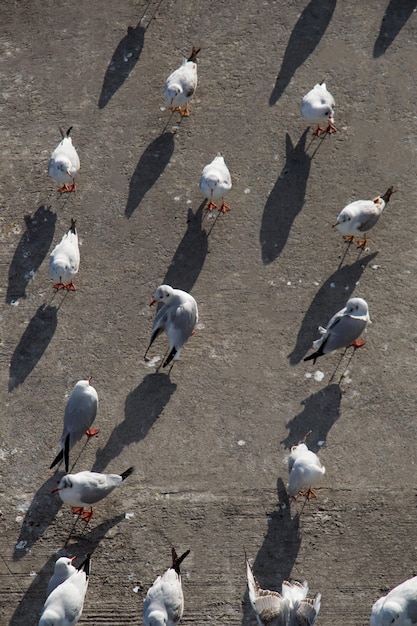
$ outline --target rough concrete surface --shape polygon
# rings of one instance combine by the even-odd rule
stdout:
[[[191,552],[183,564],[184,624],[256,624],[246,593],[244,547],[262,586],[279,590],[283,578],[307,580],[312,593],[323,593],[318,625],[367,625],[373,602],[384,592],[413,575],[416,567],[416,275],[417,192],[415,170],[417,146],[415,1],[280,0],[233,2],[189,0],[95,0],[67,3],[58,0],[3,0],[0,6],[1,78],[1,378],[0,382],[1,552],[1,625],[37,625],[56,555],[92,556],[90,583],[80,624],[120,625],[141,623],[143,599],[149,586],[170,564],[171,546]],[[98,436],[74,449],[75,472],[86,469],[120,473],[134,464],[136,473],[96,507],[91,523],[79,522],[51,491],[64,471],[47,470],[57,452],[66,400],[76,381],[91,375],[99,396]],[[157,286],[165,282],[192,292],[199,305],[199,326],[170,373],[143,362],[155,312],[148,305]],[[325,324],[352,294],[366,298],[372,316],[364,348],[303,363],[321,324]],[[369,249],[361,253],[330,226],[345,203],[384,192],[392,184],[398,189],[369,238]],[[309,442],[328,470],[316,499],[288,501],[285,455],[311,429]],[[194,45],[199,46],[199,87],[186,120],[166,110],[162,95],[164,80]],[[49,254],[71,223],[75,217],[82,244],[76,293],[54,293],[48,271]],[[77,192],[60,197],[45,170],[62,129],[70,127],[82,163]],[[198,186],[201,170],[220,150],[234,179],[227,215],[206,215]],[[317,139],[299,118],[301,97],[317,82],[324,80],[335,98],[337,134]],[[158,339],[151,355],[164,355],[166,336]]]

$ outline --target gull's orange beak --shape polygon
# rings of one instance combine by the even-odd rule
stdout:
[[[337,222],[333,224],[332,227],[333,228],[337,226],[338,226],[339,223]]]
[[[58,492],[60,489],[61,488],[57,487],[55,488],[50,492],[53,493]]]
[[[76,559],[78,557],[74,556],[70,558],[71,562],[72,564]]]
[[[154,305],[157,301],[158,300],[153,299],[152,300],[149,305],[150,306]]]

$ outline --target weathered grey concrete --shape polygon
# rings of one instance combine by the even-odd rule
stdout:
[[[184,564],[185,624],[256,624],[247,600],[243,551],[245,546],[261,584],[278,590],[283,578],[307,579],[312,593],[323,593],[319,626],[368,624],[372,603],[385,591],[412,575],[416,566],[416,390],[416,231],[416,2],[313,0],[224,2],[96,0],[77,3],[4,0],[0,5],[2,154],[0,231],[2,308],[0,389],[1,535],[1,624],[36,626],[57,552],[83,557],[93,551],[90,584],[80,624],[140,624],[145,591],[170,563],[170,546],[192,550]],[[99,394],[98,437],[74,449],[75,468],[120,472],[134,463],[137,472],[98,506],[86,530],[51,491],[61,474],[47,470],[57,451],[66,399],[76,381],[90,375]],[[142,362],[155,312],[148,305],[156,286],[163,282],[191,291],[199,304],[200,324],[169,376]],[[364,347],[351,358],[332,353],[313,365],[302,361],[322,324],[353,294],[367,299],[372,320]],[[310,443],[328,469],[317,499],[306,504],[287,500],[285,454],[311,428]],[[359,252],[330,227],[347,202],[385,192],[391,184],[398,189],[369,238],[369,251]],[[54,295],[48,272],[48,255],[74,217],[83,243],[76,293]],[[201,46],[198,89],[188,120],[163,109],[163,81],[194,45]],[[60,198],[46,172],[49,156],[59,139],[59,127],[70,127],[82,162],[77,193]],[[233,211],[221,217],[204,215],[198,183],[202,168],[221,150],[235,184],[227,199]],[[323,78],[335,98],[337,134],[317,140],[298,117],[301,97]],[[152,354],[163,355],[167,340],[159,339]]]

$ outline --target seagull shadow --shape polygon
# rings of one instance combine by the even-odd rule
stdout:
[[[274,88],[269,99],[269,105],[272,106],[279,100],[297,69],[303,64],[316,48],[324,34],[331,19],[336,6],[336,0],[311,0],[300,16],[290,36],[276,81]]]
[[[39,488],[32,501],[25,515],[15,547],[13,554],[13,560],[16,561],[22,559],[48,528],[62,505],[62,501],[60,497],[56,497],[51,493],[64,474],[63,472],[49,477],[43,485]]]
[[[417,5],[417,0],[390,0],[384,14],[381,22],[380,31],[374,45],[373,57],[377,58],[381,56],[385,53],[407,21]]]
[[[286,161],[268,198],[263,213],[260,234],[260,241],[262,260],[265,265],[272,263],[281,253],[285,246],[294,220],[303,207],[312,157],[307,154],[305,145],[309,129],[306,129],[295,146],[287,132],[286,137]]]
[[[347,301],[351,296],[367,265],[377,256],[378,251],[363,258],[359,258],[355,263],[338,268],[323,284],[318,291],[305,314],[298,333],[295,347],[288,356],[290,365],[297,365],[311,348],[313,341],[319,338],[318,326],[325,326],[334,314],[345,306]]]
[[[49,305],[43,304],[38,309],[30,321],[21,338],[11,358],[9,373],[8,390],[10,394],[16,387],[23,383],[27,377],[35,367],[47,348],[55,332],[57,324],[57,308]]]
[[[123,37],[117,46],[108,65],[104,78],[101,92],[98,103],[99,109],[103,109],[129,76],[139,59],[144,45],[144,40],[146,28],[142,26],[140,20],[136,27],[129,26],[127,30],[127,34]]]
[[[301,537],[299,529],[300,519],[299,513],[292,517],[289,499],[282,478],[277,479],[278,504],[274,511],[267,514],[267,532],[252,566],[255,575],[263,589],[281,591],[282,581],[291,579],[291,573],[301,545]],[[246,589],[243,600],[243,613],[242,626],[255,623],[255,617]],[[252,556],[247,548],[247,555],[250,561]]]
[[[289,421],[286,425],[289,432],[286,438],[280,442],[288,449],[297,444],[311,431],[306,442],[308,448],[316,453],[320,451],[327,438],[328,432],[340,416],[341,392],[339,384],[330,384],[326,387],[313,394],[301,402],[303,407],[302,411]]]
[[[187,229],[171,261],[164,278],[163,283],[190,292],[198,278],[204,264],[208,249],[208,236],[206,230],[202,228],[202,220],[204,207],[206,203],[204,200],[194,215],[192,209],[188,209],[187,224]]]
[[[124,447],[143,440],[168,403],[177,386],[176,384],[172,383],[168,375],[163,373],[154,373],[146,376],[137,388],[127,395],[125,403],[125,419],[114,428],[105,446],[96,452],[96,459],[92,471],[102,472],[113,459],[120,455]]]
[[[20,298],[26,298],[26,289],[29,282],[45,258],[52,242],[54,234],[57,215],[51,211],[49,206],[41,205],[33,215],[26,215],[25,218],[26,229],[21,238],[15,252],[9,268],[8,279],[8,285],[6,297],[6,303],[10,304],[14,301]]]
[[[58,558],[62,556],[76,556],[77,560],[74,564],[76,567],[80,565],[87,555],[93,553],[101,541],[112,527],[121,522],[125,518],[124,513],[119,515],[99,525],[81,539],[70,546],[60,550],[52,555],[37,574],[29,588],[25,592],[9,623],[9,626],[19,626],[30,623],[37,624],[43,608],[47,595],[47,589],[49,580],[53,573],[55,563]],[[28,616],[34,616],[33,622],[28,622]]]
[[[174,133],[168,132],[164,132],[149,144],[140,158],[129,184],[129,193],[124,215],[129,219],[138,206],[145,195],[152,187],[163,172],[169,162],[174,150]]]

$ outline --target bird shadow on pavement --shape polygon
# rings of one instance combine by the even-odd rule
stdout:
[[[314,340],[319,338],[318,326],[325,326],[334,314],[345,306],[347,301],[351,296],[367,265],[377,256],[378,251],[357,260],[352,264],[339,268],[325,281],[317,292],[305,314],[298,333],[295,347],[288,356],[290,365],[297,365],[311,348]]]
[[[24,557],[48,528],[62,505],[62,501],[60,497],[54,497],[52,491],[64,474],[63,472],[49,477],[38,490],[32,500],[23,520],[20,532],[15,547],[13,555],[13,560],[17,561]]]
[[[129,184],[129,193],[125,210],[125,217],[130,218],[138,206],[145,195],[152,187],[163,172],[169,162],[174,150],[174,133],[170,132],[164,132],[149,144],[141,156]]]
[[[106,70],[98,103],[98,108],[103,109],[114,95],[124,83],[134,68],[140,57],[144,44],[144,38],[147,29],[141,25],[142,17],[136,27],[128,26],[127,33],[120,41],[114,52]]]
[[[38,309],[26,328],[11,358],[9,373],[8,390],[10,394],[16,387],[23,383],[27,377],[35,367],[46,350],[55,332],[57,325],[57,308],[43,303]]]
[[[26,289],[29,282],[42,263],[46,256],[50,247],[54,234],[57,215],[51,211],[51,207],[42,204],[33,215],[28,215],[24,216],[26,228],[18,244],[9,268],[8,279],[8,285],[6,297],[6,303],[9,305],[20,298],[26,298]]]
[[[280,442],[288,449],[297,444],[311,431],[306,441],[308,448],[314,452],[319,452],[327,438],[328,433],[333,425],[340,418],[340,407],[342,394],[338,384],[333,383],[313,394],[301,402],[303,408],[301,412],[291,419],[286,425],[289,432],[286,438]]]
[[[313,52],[323,36],[329,24],[336,6],[336,0],[312,0],[302,12],[292,31],[285,50],[281,66],[277,76],[275,85],[269,99],[269,106],[275,105],[287,87],[296,71],[306,60]],[[309,88],[313,88],[312,84]]]
[[[143,440],[168,403],[177,386],[176,384],[171,382],[170,377],[164,373],[155,373],[145,376],[140,385],[128,394],[125,403],[125,419],[114,428],[105,446],[96,452],[96,459],[91,471],[102,472],[113,459],[120,455],[124,447]]]
[[[281,585],[284,580],[290,580],[292,571],[301,545],[301,537],[299,529],[300,519],[299,512],[292,517],[291,512],[289,498],[282,479],[278,478],[277,483],[278,503],[276,508],[271,513],[267,513],[267,533],[252,565],[255,575],[262,589],[281,591]],[[250,603],[247,588],[243,600],[243,614],[242,625],[254,624],[254,613]],[[252,556],[246,547],[247,555],[250,562]]]
[[[286,161],[268,198],[263,213],[260,234],[260,241],[262,260],[265,265],[270,264],[280,255],[285,246],[294,220],[303,207],[304,203],[306,188],[310,170],[311,158],[306,151],[306,140],[309,129],[306,129],[295,146],[287,132],[286,137]]]
[[[417,0],[390,0],[383,16],[380,27],[380,31],[374,45],[373,54],[373,58],[377,58],[381,56],[385,53],[405,24],[413,12],[417,5]]]
[[[200,206],[194,214],[191,208],[188,210],[187,221],[187,229],[173,256],[162,283],[190,292],[197,280],[204,264],[208,249],[208,236],[206,231],[202,226],[202,222],[203,210],[206,203],[205,200]]]
[[[92,554],[109,531],[112,528],[123,520],[126,515],[120,514],[113,518],[102,523],[93,529],[76,542],[54,553],[47,561],[42,568],[37,574],[29,588],[25,592],[9,623],[9,626],[21,626],[22,623],[33,623],[28,620],[28,615],[39,616],[32,622],[37,624],[43,608],[47,595],[47,589],[49,580],[53,573],[55,563],[58,558],[62,556],[74,557],[76,555],[77,559],[74,565],[79,566],[87,554]]]

